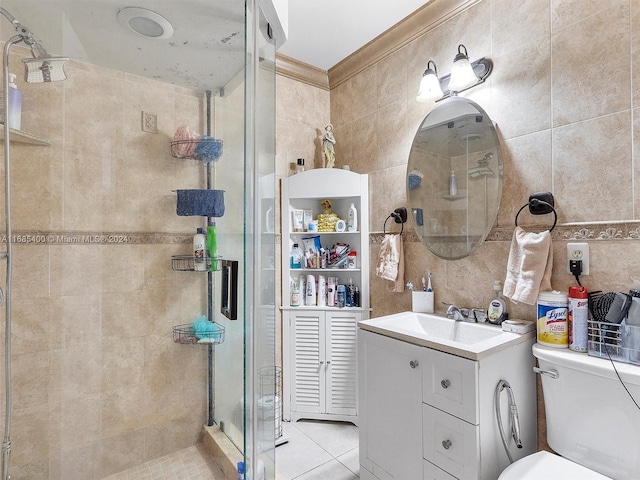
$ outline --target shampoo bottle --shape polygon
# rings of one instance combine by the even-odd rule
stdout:
[[[327,289],[326,278],[323,274],[318,277],[317,305],[324,308],[327,304]]]
[[[203,228],[198,228],[196,234],[193,239],[194,263],[194,271],[206,271],[205,246],[205,237]]]
[[[207,228],[206,237],[206,247],[210,258],[211,264],[211,271],[217,271],[217,237],[216,226],[215,221],[209,220]]]
[[[352,202],[349,208],[347,224],[347,231],[355,232],[358,228],[358,223],[357,212],[356,208]]]
[[[493,300],[489,303],[488,312],[488,321],[495,324],[501,324],[503,321],[508,319],[507,305],[501,293],[502,289],[500,281],[494,281],[493,289],[495,296]]]

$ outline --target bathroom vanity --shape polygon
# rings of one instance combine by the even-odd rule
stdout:
[[[496,386],[500,380],[508,381],[515,396],[519,417],[520,436],[523,447],[518,450],[512,437],[506,391],[499,395],[500,411],[508,447],[514,461],[537,450],[536,416],[535,361],[531,349],[534,339],[534,333],[522,335],[504,332],[497,326],[459,322],[436,315],[407,312],[358,322],[358,353],[360,433],[360,478],[366,480],[412,479],[435,480],[495,480],[509,463],[498,428],[494,399]]]

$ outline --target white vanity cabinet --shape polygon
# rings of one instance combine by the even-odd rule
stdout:
[[[302,418],[348,421],[358,425],[357,376],[357,321],[369,319],[369,276],[368,175],[333,168],[312,169],[283,179],[281,184],[282,274],[283,362],[283,416],[285,420],[295,421]],[[291,282],[301,276],[313,275],[317,281],[322,274],[327,282],[329,277],[336,277],[338,284],[348,285],[350,278],[359,289],[359,306],[339,308],[313,305],[290,306]],[[302,248],[304,239],[316,235],[320,237],[321,246],[328,247],[341,243],[350,245],[350,250],[358,253],[353,268],[291,268],[289,253],[295,242]],[[293,227],[293,210],[309,210],[314,219],[322,212],[324,199],[331,200],[331,211],[346,222],[351,203],[357,210],[358,223],[356,231],[302,232]],[[300,299],[305,297],[301,291]]]
[[[360,450],[361,478],[370,480],[409,479],[438,480],[495,480],[508,464],[496,420],[494,401],[495,387],[501,379],[509,381],[516,398],[523,448],[517,450],[511,437],[506,391],[500,395],[502,420],[512,456],[516,459],[537,450],[535,377],[532,369],[535,363],[531,350],[533,339],[500,350],[478,360],[474,360],[358,329],[360,409]]]

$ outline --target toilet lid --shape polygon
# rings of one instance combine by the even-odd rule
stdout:
[[[515,462],[505,469],[498,480],[606,480],[611,480],[610,478],[559,456],[545,451],[541,451],[525,457]]]

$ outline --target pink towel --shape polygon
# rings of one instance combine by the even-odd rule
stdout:
[[[390,291],[397,292],[404,292],[404,266],[403,243],[401,234],[386,234],[382,241],[378,264],[376,270],[376,275],[382,278],[393,282],[393,287]]]
[[[531,305],[535,304],[540,291],[551,291],[551,275],[553,263],[553,251],[550,231],[545,231],[541,233],[527,233],[520,227],[516,227],[514,231],[507,268],[507,275],[504,283],[503,294],[515,302],[520,302]]]

